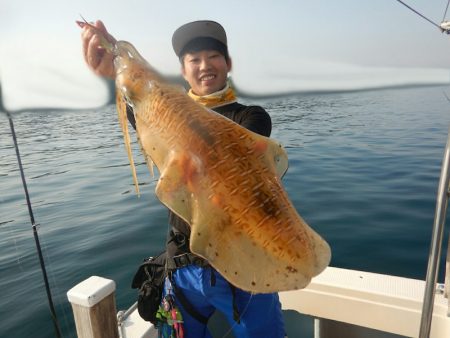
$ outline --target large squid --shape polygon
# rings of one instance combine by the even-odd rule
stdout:
[[[160,201],[191,225],[190,248],[192,252],[204,258],[232,284],[242,289],[256,293],[264,293],[303,288],[329,264],[331,255],[330,247],[298,214],[282,185],[281,179],[288,167],[287,153],[278,142],[245,129],[236,123],[196,103],[180,88],[166,83],[128,41],[112,41],[103,35],[102,46],[114,56],[117,96],[117,109],[137,191],[137,178],[132,156],[127,123],[126,105],[130,105],[134,113],[138,138],[143,154],[152,169],[153,162],[160,173],[155,192]],[[91,26],[101,36],[100,30]]]

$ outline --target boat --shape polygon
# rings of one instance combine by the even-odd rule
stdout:
[[[450,132],[443,159],[438,189],[426,279],[420,280],[391,275],[333,267],[328,267],[305,288],[300,290],[281,292],[280,297],[282,309],[290,314],[286,321],[286,327],[289,338],[306,336],[289,328],[301,318],[302,323],[309,321],[314,338],[388,338],[399,337],[444,338],[450,337],[450,244],[447,250],[445,283],[437,283],[438,270],[443,241],[445,221],[449,196],[450,170]],[[68,291],[67,295],[73,309],[78,337],[139,338],[158,338],[158,331],[154,326],[140,317],[135,303],[128,310],[116,312],[114,297],[115,285],[114,281],[97,276],[93,276],[78,284]]]

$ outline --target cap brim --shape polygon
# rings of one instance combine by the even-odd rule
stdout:
[[[172,39],[172,45],[176,55],[180,57],[180,54],[185,46],[191,41],[196,38],[205,37],[212,38],[217,40],[226,46],[227,46],[227,39],[225,31],[223,27],[218,23],[214,21],[202,20],[188,23],[178,28],[174,33]]]

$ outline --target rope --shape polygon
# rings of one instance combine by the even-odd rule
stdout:
[[[420,13],[402,1],[400,0],[396,0],[400,3],[418,15],[433,25],[440,29],[442,29],[440,25],[437,24]],[[448,7],[448,4],[447,5]]]

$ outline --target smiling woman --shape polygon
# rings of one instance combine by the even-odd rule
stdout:
[[[191,51],[185,53],[182,59],[182,74],[185,80],[190,84],[192,93],[199,96],[203,96],[208,95],[223,89],[227,79],[227,75],[231,68],[231,59],[225,59],[222,54],[214,50],[204,50],[199,52]]]
[[[190,92],[195,95],[200,96],[209,95],[225,88],[227,77],[232,65],[228,50],[226,33],[222,26],[217,24],[213,21],[194,21],[178,28],[174,33],[172,39],[172,45],[176,55],[180,58],[182,75],[189,84],[191,88]]]
[[[208,103],[210,95],[220,98],[216,105],[205,107],[192,100],[179,88],[167,84],[128,41],[117,41],[111,37],[101,21],[82,24],[82,49],[88,66],[99,75],[112,76],[115,80],[117,91],[117,107],[135,183],[138,187],[128,131],[127,117],[136,130],[143,154],[149,164],[155,163],[160,174],[155,194],[169,210],[169,232],[166,244],[167,259],[162,304],[169,302],[174,310],[181,313],[186,331],[186,338],[211,337],[206,324],[215,310],[221,311],[233,325],[233,330],[238,337],[259,337],[265,334],[275,337],[284,337],[284,326],[277,291],[303,287],[328,264],[330,257],[329,245],[302,220],[290,203],[280,181],[287,168],[287,156],[281,145],[267,137],[271,131],[271,120],[264,108],[236,103],[233,90],[227,86],[227,75],[230,68],[224,29],[218,22],[203,20],[182,25],[174,34],[173,41],[176,47],[180,30],[186,38],[178,55],[183,63],[183,74],[192,87],[190,91]],[[281,233],[280,219],[286,219],[287,229]],[[204,288],[206,275],[210,273],[211,287]],[[283,270],[285,279],[275,278]],[[254,148],[262,142],[267,146]],[[233,245],[237,250],[229,250]],[[239,171],[236,166],[242,163]]]

